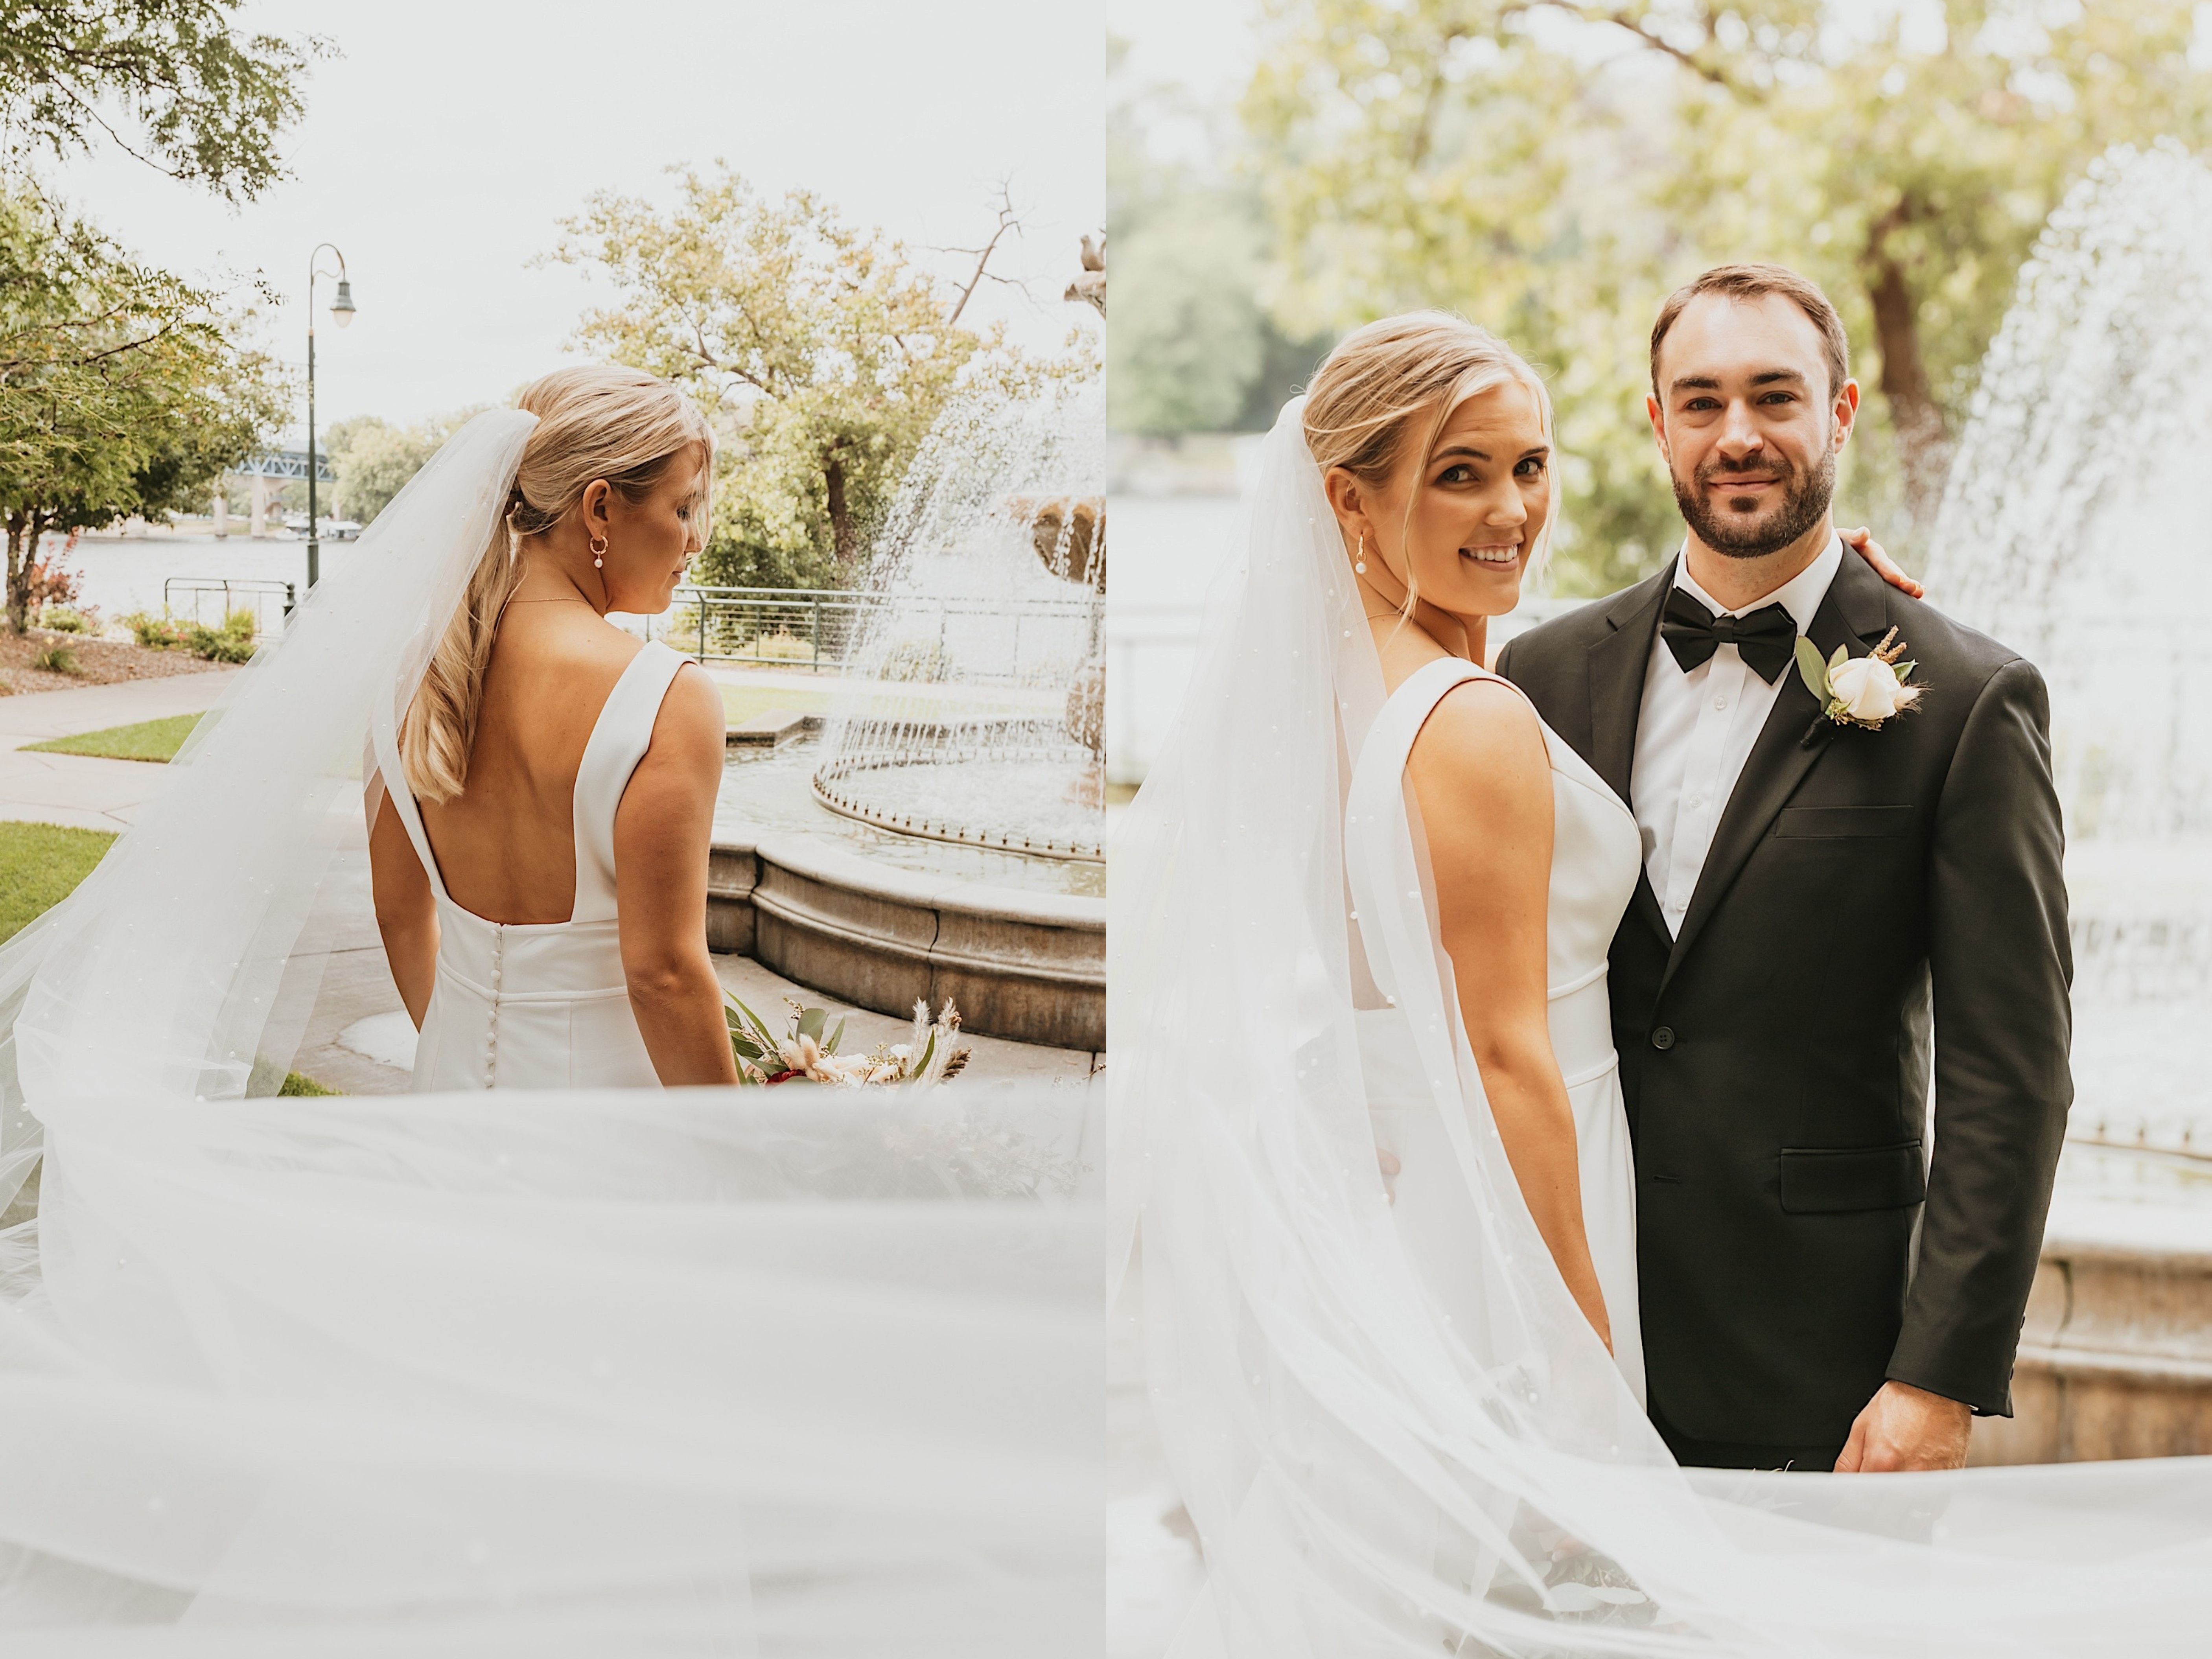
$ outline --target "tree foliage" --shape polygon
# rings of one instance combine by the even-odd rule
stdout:
[[[100,134],[174,177],[202,184],[234,201],[252,198],[284,174],[277,137],[302,112],[299,82],[310,60],[329,50],[319,39],[295,44],[271,35],[243,33],[233,21],[240,0],[0,0],[0,106],[13,143],[62,155],[88,149]]]
[[[1116,430],[1152,435],[1207,430],[1261,430],[1270,425],[1282,402],[1305,381],[1330,344],[1328,334],[1287,335],[1268,307],[1270,238],[1259,194],[1250,182],[1186,160],[1165,161],[1150,153],[1149,131],[1162,122],[1217,124],[1169,88],[1126,88],[1127,43],[1109,40],[1109,207],[1119,296],[1109,348],[1109,419]]]
[[[356,416],[331,424],[325,446],[336,476],[331,509],[339,516],[368,526],[459,428],[482,410],[479,406],[407,425],[394,424],[375,416]]]
[[[1570,591],[1601,591],[1655,564],[1680,533],[1640,411],[1649,323],[1664,292],[1707,264],[1737,258],[1784,262],[1821,281],[1843,314],[1874,400],[1846,465],[1846,500],[1897,543],[1929,520],[1974,376],[2037,231],[2069,184],[2111,143],[2169,134],[2201,144],[2212,126],[2212,76],[2191,65],[2192,0],[2108,0],[2067,8],[2027,0],[1940,0],[1885,9],[1778,0],[1268,0],[1264,46],[1242,106],[1285,280],[1276,308],[1293,325],[1344,329],[1408,305],[1442,304],[1494,328],[1549,370],[1559,409],[1570,520],[1559,567]]]
[[[845,224],[829,204],[805,190],[766,200],[726,166],[708,173],[681,169],[678,204],[665,211],[638,198],[602,192],[565,226],[556,260],[592,269],[614,285],[616,302],[584,318],[579,343],[684,386],[726,434],[717,472],[714,536],[701,571],[707,579],[740,585],[835,586],[849,581],[916,447],[957,387],[988,383],[1018,394],[1050,377],[1085,371],[1079,356],[1044,362],[1008,343],[1000,324],[978,329],[960,320],[986,267],[957,288],[915,264],[896,240]]]
[[[0,196],[0,519],[5,519],[8,621],[19,634],[27,625],[29,568],[45,532],[76,531],[196,505],[208,487],[282,423],[285,392],[270,361],[239,348],[214,296],[131,258],[89,225],[67,217],[35,191]]]

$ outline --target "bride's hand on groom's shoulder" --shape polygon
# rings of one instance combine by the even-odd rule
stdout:
[[[1917,599],[1924,598],[1924,587],[1893,562],[1881,545],[1873,539],[1869,527],[1839,532],[1844,542],[1863,558],[1874,571],[1890,585]]]
[[[1972,1423],[1971,1408],[1964,1403],[1898,1381],[1887,1382],[1855,1420],[1847,1444],[1834,1467],[1838,1474],[1956,1469],[1964,1466]]]

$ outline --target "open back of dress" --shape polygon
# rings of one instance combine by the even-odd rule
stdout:
[[[659,1086],[629,1000],[619,946],[613,842],[614,819],[629,779],[649,746],[659,706],[684,659],[662,643],[650,642],[633,658],[608,696],[581,756],[574,790],[574,898],[569,919],[556,923],[506,924],[491,921],[459,905],[447,892],[416,802],[405,783],[390,721],[378,721],[377,761],[393,805],[431,883],[440,920],[440,943],[434,988],[422,1025],[410,1086],[417,1091],[501,1087]]]

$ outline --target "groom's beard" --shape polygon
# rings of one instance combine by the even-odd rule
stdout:
[[[1834,451],[1829,450],[1810,472],[1770,457],[1753,464],[1732,464],[1716,459],[1701,466],[1688,486],[1669,470],[1675,498],[1683,518],[1704,544],[1724,556],[1746,559],[1763,557],[1791,544],[1816,526],[1829,508],[1833,491],[1836,465]],[[1763,513],[1729,511],[1724,480],[1738,472],[1781,476],[1782,499]],[[1706,488],[1713,481],[1722,481],[1723,488],[1717,494]]]

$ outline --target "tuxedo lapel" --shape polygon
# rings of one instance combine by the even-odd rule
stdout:
[[[1608,629],[1590,649],[1588,660],[1590,732],[1585,758],[1622,802],[1632,807],[1632,785],[1635,744],[1650,653],[1656,640],[1660,611],[1674,581],[1674,562],[1671,560],[1658,575],[1621,592],[1607,603]],[[1664,918],[1646,874],[1641,872],[1628,911],[1667,939]]]
[[[1586,759],[1624,803],[1630,803],[1634,749],[1649,656],[1656,637],[1660,611],[1674,577],[1672,560],[1657,575],[1607,600],[1608,629],[1590,648],[1588,661],[1589,707],[1591,713],[1590,746]]]
[[[1835,728],[1824,723],[1814,728],[1821,707],[1793,663],[1784,667],[1783,684],[1727,803],[1671,951],[1661,987],[1662,992],[1768,828],[1822,754]],[[1806,634],[1826,659],[1841,645],[1859,654],[1887,629],[1887,586],[1848,548],[1834,578]]]

